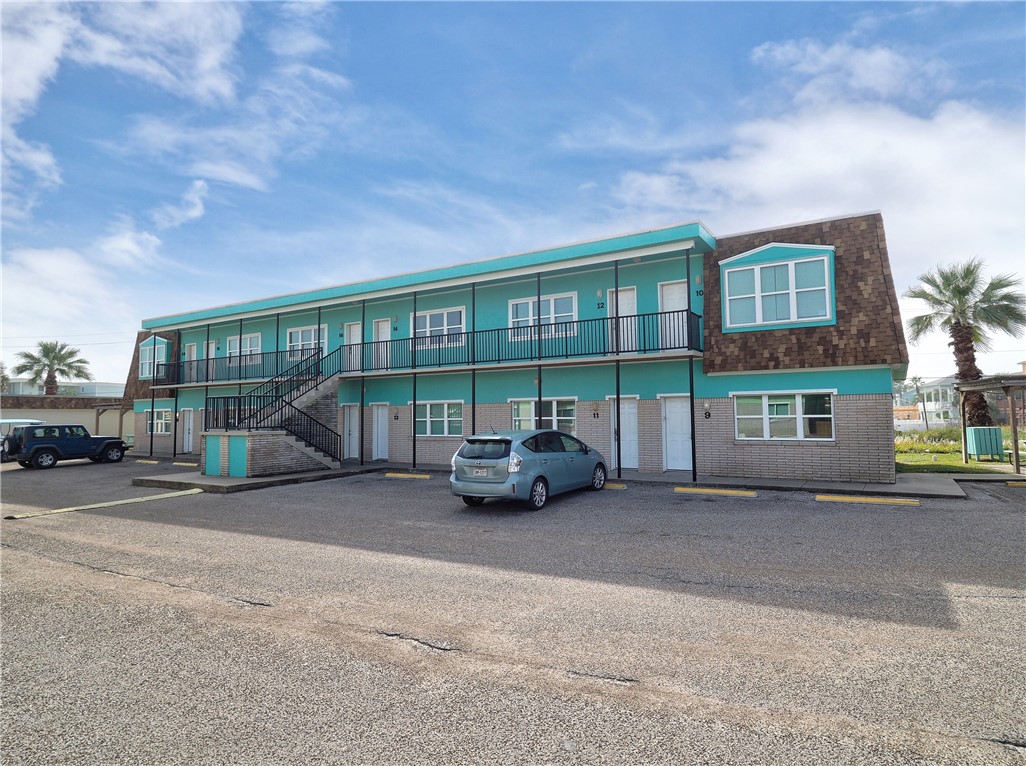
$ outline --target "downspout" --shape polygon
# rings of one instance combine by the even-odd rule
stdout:
[[[153,456],[155,422],[155,388],[154,388],[156,364],[156,335],[154,332],[151,336],[151,351],[152,363],[150,383],[151,395],[151,401],[149,429],[150,432],[149,457]]]
[[[471,332],[469,337],[470,347],[471,379],[471,433],[476,435],[476,408],[477,404],[476,397],[476,282],[471,284]]]
[[[413,300],[413,324],[411,328],[412,336],[410,340],[411,356],[411,364],[413,371],[412,390],[413,408],[412,413],[413,417],[412,428],[412,467],[415,471],[417,464],[416,412],[417,406],[417,362],[416,339],[417,293],[415,289],[412,294]]]
[[[622,478],[622,446],[621,433],[622,429],[621,414],[621,365],[619,357],[620,348],[619,295],[619,273],[618,265],[618,259],[614,264],[614,329],[613,335],[614,339],[616,360],[615,365],[615,408],[616,412],[615,447],[618,479]]]
[[[535,428],[542,428],[543,395],[542,380],[542,367],[540,363],[542,358],[541,317],[541,272],[536,272],[536,300],[535,311],[536,347],[538,363],[536,370],[537,394]],[[553,426],[557,425],[554,411]]]
[[[179,391],[176,387],[174,391],[174,411],[172,441],[172,457],[174,460],[177,456],[177,438],[179,414]]]
[[[690,414],[691,442],[692,474],[692,482],[697,484],[697,449],[695,428],[696,424],[695,411],[695,392],[694,359],[693,354],[689,354],[689,392]],[[691,294],[692,290],[691,277],[691,247],[685,249],[686,278],[687,282],[687,299],[686,303],[687,311],[686,323],[690,330],[692,310]],[[688,340],[689,352],[693,344],[693,340],[689,335]]]

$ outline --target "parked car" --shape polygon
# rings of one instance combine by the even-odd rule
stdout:
[[[488,498],[505,498],[525,501],[533,510],[542,508],[550,496],[585,487],[598,491],[604,487],[607,475],[606,462],[601,454],[578,439],[560,431],[546,430],[505,431],[467,437],[451,461],[450,489],[453,495],[461,497],[468,506],[479,506]]]
[[[45,420],[22,418],[0,418],[0,463],[7,462],[12,459],[8,457],[7,448],[7,437],[15,427],[19,426],[38,425],[44,424]]]
[[[86,458],[94,462],[116,463],[122,460],[128,447],[122,438],[110,436],[91,436],[85,427],[77,424],[46,424],[42,425],[14,427],[5,439],[5,450],[11,459],[16,460],[21,467],[42,469],[51,468],[60,460]]]

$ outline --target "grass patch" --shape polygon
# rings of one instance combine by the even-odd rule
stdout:
[[[898,473],[956,473],[971,474],[976,473],[983,474],[1008,473],[1007,467],[1003,470],[1000,466],[1008,465],[996,462],[981,462],[970,459],[969,464],[963,464],[960,450],[958,453],[930,453],[908,452],[896,454],[896,469]]]

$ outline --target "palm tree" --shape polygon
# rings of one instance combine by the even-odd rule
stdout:
[[[925,426],[925,430],[929,431],[929,428],[926,405],[921,389],[923,381],[921,377],[917,376],[910,379],[910,383],[914,388],[916,393],[915,402],[921,405],[922,409],[923,418]]]
[[[2,361],[0,361],[0,393],[7,393],[10,383],[10,378],[6,368],[6,364]]]
[[[904,297],[924,300],[931,312],[914,318],[908,322],[909,340],[914,344],[934,329],[948,332],[956,364],[956,379],[960,382],[978,381],[983,375],[976,362],[976,348],[986,352],[990,347],[988,333],[998,330],[1018,338],[1026,327],[1026,298],[1021,291],[1021,281],[1010,274],[999,275],[984,283],[982,258],[974,258],[947,268],[942,266],[919,277],[920,283],[908,289]],[[967,426],[993,425],[983,392],[969,392],[965,397]]]
[[[29,382],[35,386],[42,380],[44,384],[44,395],[54,395],[58,393],[58,376],[67,379],[93,380],[92,376],[88,369],[89,361],[79,357],[80,350],[58,341],[40,341],[38,345],[38,353],[21,352],[17,355],[21,361],[11,370],[16,375],[29,374]]]

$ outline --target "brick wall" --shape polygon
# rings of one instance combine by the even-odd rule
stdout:
[[[193,457],[202,452],[200,435],[203,430],[202,411],[194,410],[191,415],[193,427],[193,453],[184,453],[184,419],[190,416],[186,413],[181,413],[177,426],[177,433],[175,433],[175,425],[172,421],[172,434],[154,434],[152,441],[152,455],[169,456],[173,454]],[[137,455],[146,455],[150,454],[151,435],[146,432],[147,413],[134,412],[134,425],[135,441],[132,454]]]
[[[739,441],[734,438],[734,414],[732,401],[728,398],[699,399],[696,403],[696,434],[698,449],[698,470],[700,474],[765,478],[791,478],[811,480],[893,483],[895,479],[893,424],[890,395],[834,396],[834,417],[835,439],[829,442],[807,441]],[[710,418],[704,418],[704,406],[710,406]]]
[[[244,434],[248,440],[247,463],[247,475],[255,477],[319,470],[326,470],[327,467],[298,448],[293,439],[284,432],[272,431],[255,431]],[[243,434],[232,434],[234,436]]]

